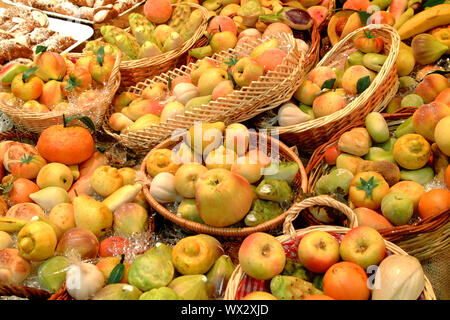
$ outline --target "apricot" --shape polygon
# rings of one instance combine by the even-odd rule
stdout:
[[[64,101],[65,96],[62,87],[61,82],[55,80],[51,80],[43,85],[42,92],[42,93],[39,99],[39,102],[47,106],[52,106]]]
[[[158,24],[162,24],[168,21],[171,17],[173,9],[170,0],[147,0],[144,6],[144,15],[152,22]]]
[[[212,18],[208,25],[207,29],[208,30],[206,31],[212,35],[221,31],[231,31],[236,37],[238,33],[237,31],[237,27],[234,21],[234,20],[227,16],[222,16],[221,14],[220,16],[216,16]]]
[[[308,79],[318,86],[321,89],[324,83],[324,82],[330,79],[337,79],[337,76],[334,70],[330,67],[325,66],[321,66],[313,69],[308,75]]]
[[[450,107],[450,88],[447,88],[438,94],[438,95],[434,100],[434,102],[438,102],[443,103]]]
[[[335,264],[328,269],[323,278],[323,290],[325,295],[337,300],[368,300],[370,296],[370,290],[367,285],[367,275],[363,268],[352,262],[343,261]]]
[[[450,87],[450,82],[445,76],[438,74],[430,74],[425,76],[423,80],[418,84],[415,90],[415,93],[421,96],[425,103],[429,103],[433,101],[441,92]]]
[[[418,208],[419,213],[421,218],[424,219],[443,212],[450,209],[450,191],[445,189],[433,189],[423,194],[419,201]]]
[[[266,50],[257,58],[257,62],[264,67],[264,72],[273,71],[275,70],[278,65],[282,64],[283,61],[286,56],[286,54],[283,50],[274,48],[276,49],[270,49]]]
[[[313,103],[313,110],[315,117],[321,117],[329,115],[344,108],[346,105],[345,98],[340,94],[333,91],[329,91],[322,94],[315,99]]]
[[[371,74],[369,70],[363,66],[359,65],[354,65],[356,66],[352,66],[345,70],[344,74],[342,78],[342,85],[344,89],[347,94],[356,95],[358,92],[357,84],[360,79],[368,76],[371,77]]]
[[[263,37],[267,37],[270,38],[279,33],[287,33],[293,35],[293,31],[292,30],[287,24],[280,22],[275,22],[270,24],[269,24],[262,34]]]
[[[22,105],[22,109],[23,111],[34,112],[49,112],[50,110],[43,104],[42,104],[35,100],[29,100]]]
[[[412,117],[413,124],[415,132],[421,135],[430,141],[435,141],[435,137],[434,134],[436,126],[440,120],[450,115],[450,107],[442,103],[438,102],[432,102],[418,108],[414,113]]]

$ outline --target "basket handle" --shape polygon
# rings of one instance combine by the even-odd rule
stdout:
[[[350,228],[358,227],[358,224],[356,216],[352,209],[343,203],[338,201],[331,197],[326,195],[321,195],[319,196],[311,197],[304,200],[295,204],[293,209],[287,214],[285,220],[283,224],[283,234],[292,236],[290,237],[295,239],[295,229],[293,225],[293,222],[297,217],[301,211],[307,208],[315,206],[324,206],[331,207],[340,211],[345,214],[349,221]]]

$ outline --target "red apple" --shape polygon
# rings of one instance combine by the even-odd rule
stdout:
[[[338,262],[340,258],[338,241],[329,233],[322,231],[313,231],[304,236],[301,240],[298,247],[298,257],[301,264],[310,271],[317,273],[323,273],[332,265]]]
[[[340,254],[343,260],[353,262],[365,269],[372,265],[378,265],[385,256],[386,252],[386,248],[384,240],[378,231],[373,228],[366,226],[359,226],[349,231],[343,238],[340,245]]]
[[[253,278],[261,280],[267,280],[272,278],[279,274],[283,271],[286,261],[286,254],[280,242],[276,238],[269,234],[261,232],[256,232],[246,237],[242,243],[239,250],[238,255],[240,265],[246,274]]]

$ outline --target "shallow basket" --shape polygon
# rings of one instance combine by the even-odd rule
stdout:
[[[98,89],[98,94],[95,100],[84,105],[74,104],[68,110],[62,111],[36,112],[23,111],[19,105],[12,105],[8,102],[0,98],[0,109],[13,123],[15,127],[21,130],[39,133],[50,126],[63,123],[63,113],[66,117],[79,116],[88,116],[93,122],[96,128],[101,128],[105,114],[110,106],[115,93],[119,87],[121,78],[119,68],[121,57],[117,56],[109,80],[102,88]],[[85,54],[71,53],[66,56],[72,60],[76,60]]]
[[[407,252],[420,260],[425,260],[441,252],[450,248],[450,210],[411,224],[405,225],[379,230],[379,231],[386,240],[393,242]],[[320,177],[328,173],[331,168],[324,160],[324,153],[327,148],[337,144],[341,135],[353,128],[360,127],[365,127],[364,121],[359,121],[350,124],[339,131],[329,141],[318,148],[312,155],[307,166],[306,170],[308,177],[308,191],[310,194],[314,192],[315,185]],[[396,113],[390,114],[382,114],[388,124],[390,131],[393,132],[403,121],[411,116],[417,108],[403,108]],[[308,225],[319,225],[323,223],[313,217],[310,212],[305,211],[301,219]],[[338,202],[336,199],[332,201]]]
[[[286,216],[295,209],[295,203],[286,211],[277,217],[269,221],[265,222],[253,227],[242,227],[244,228],[229,227],[223,228],[210,226],[187,220],[171,212],[153,198],[150,192],[151,177],[146,174],[146,161],[151,153],[149,152],[142,162],[140,171],[139,171],[137,180],[143,185],[143,192],[147,201],[153,209],[164,217],[182,228],[199,233],[209,234],[215,236],[238,238],[244,237],[254,232],[270,230],[282,224]],[[269,136],[264,136],[255,132],[249,132],[250,143],[253,141],[260,141],[267,142],[267,150],[278,150],[276,155],[285,161],[295,161],[298,165],[299,169],[294,181],[293,191],[301,189],[302,191],[306,190],[307,184],[307,177],[302,163],[297,154],[277,139]],[[186,134],[181,134],[171,139],[169,139],[159,144],[151,150],[164,149],[173,149],[178,143],[182,141]],[[294,201],[299,201],[300,193]],[[275,156],[273,153],[271,156]]]
[[[398,88],[398,80],[396,65],[400,44],[400,38],[396,30],[388,25],[371,25],[356,30],[348,35],[331,49],[315,67],[323,66],[343,68],[348,55],[357,50],[354,46],[352,39],[358,32],[371,30],[379,36],[384,41],[384,53],[388,56],[380,71],[367,89],[350,102],[342,109],[330,115],[311,120],[303,123],[287,126],[276,126],[272,128],[278,130],[282,140],[292,145],[297,145],[301,151],[306,151],[313,150],[330,139],[336,132],[350,123],[364,119],[369,112],[383,110],[395,95]]]
[[[176,68],[185,63],[188,50],[192,48],[194,44],[198,41],[206,30],[209,13],[207,9],[197,4],[189,2],[183,2],[183,5],[188,5],[191,7],[191,11],[198,9],[202,12],[203,20],[193,36],[182,44],[180,48],[166,52],[157,56],[131,60],[122,61],[120,65],[121,78],[120,91],[122,91],[128,87],[133,86],[139,82],[152,78],[160,74]],[[181,4],[174,4],[171,6],[175,7]],[[124,31],[130,31],[129,27]]]
[[[186,111],[184,115],[180,115],[165,122],[134,132],[120,134],[111,129],[108,123],[108,118],[114,111],[112,105],[106,116],[103,128],[109,135],[113,137],[121,144],[137,152],[146,152],[152,147],[170,137],[175,130],[184,130],[189,128],[196,122],[211,122],[222,121],[227,124],[244,121],[250,115],[262,112],[261,108],[289,100],[295,90],[297,84],[303,73],[304,57],[303,51],[299,50],[297,43],[291,35],[280,33],[273,37],[279,39],[282,47],[289,51],[282,64],[278,65],[274,71],[270,71],[256,81],[252,82],[249,87],[244,87],[216,100],[195,108]],[[168,85],[169,80],[178,76],[189,75],[191,71],[198,64],[189,64],[147,80],[127,89],[127,91],[132,92],[140,96],[143,90],[157,81]],[[220,63],[232,58],[250,54],[255,47],[268,39],[253,40],[239,47],[218,53],[210,58],[204,58]]]
[[[296,210],[287,216],[283,226],[283,235],[276,238],[282,244],[287,256],[292,259],[297,259],[297,250],[299,242],[303,236],[313,231],[322,231],[330,233],[339,241],[351,229],[342,227],[332,226],[314,226],[303,229],[295,230],[292,223],[300,212],[309,207],[318,205],[325,206],[329,206],[341,211],[350,218],[354,214],[349,208],[342,204],[327,196],[319,196],[306,199],[301,202],[296,204]],[[270,281],[257,280],[245,274],[240,265],[238,265],[232,275],[227,285],[224,298],[226,300],[240,300],[246,295],[255,291],[270,291],[269,287]],[[431,300],[437,300],[431,284],[425,275],[425,287],[420,299]],[[395,244],[385,240],[386,247],[388,255],[394,254],[403,255],[409,255]],[[351,227],[356,227],[358,223],[354,222]]]

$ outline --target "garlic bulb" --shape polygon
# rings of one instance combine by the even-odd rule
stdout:
[[[69,267],[66,274],[66,288],[68,292],[74,299],[79,300],[87,300],[94,296],[105,284],[105,280],[103,274],[94,264],[86,263],[80,263],[78,264],[74,264]]]

